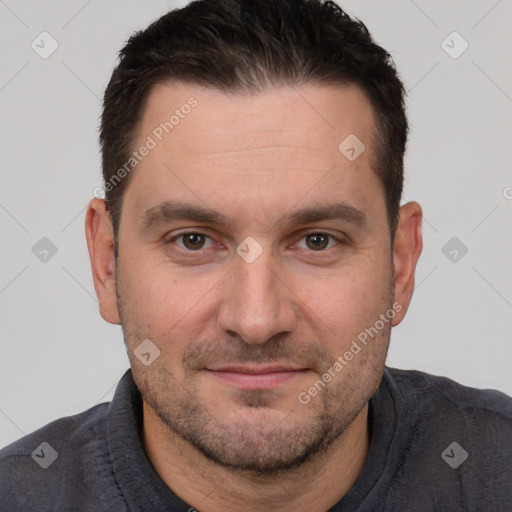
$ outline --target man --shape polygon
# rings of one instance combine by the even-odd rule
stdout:
[[[86,215],[86,234],[100,312],[105,321],[122,326],[131,367],[121,379],[112,402],[51,423],[0,451],[0,510],[77,511],[355,511],[512,510],[512,399],[497,391],[470,389],[445,378],[384,367],[392,327],[404,319],[413,292],[415,267],[422,248],[420,206],[413,201],[400,207],[407,128],[402,86],[388,54],[373,42],[364,25],[351,19],[332,3],[318,0],[201,0],[169,13],[129,39],[105,93],[101,138],[106,199],[92,199]]]

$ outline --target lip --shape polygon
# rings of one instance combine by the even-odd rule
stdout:
[[[211,371],[226,372],[232,372],[256,375],[261,374],[281,372],[297,371],[304,370],[304,368],[296,367],[288,365],[277,364],[267,365],[258,365],[254,364],[252,365],[248,364],[240,365],[230,364],[232,365],[215,365],[207,367],[206,369]]]
[[[272,389],[280,386],[294,379],[302,376],[310,370],[303,368],[296,368],[288,366],[278,365],[268,365],[264,366],[250,365],[227,365],[223,366],[206,368],[208,374],[224,383],[242,390],[255,390]]]

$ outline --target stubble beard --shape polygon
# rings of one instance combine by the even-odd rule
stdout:
[[[139,388],[146,403],[169,430],[191,446],[200,454],[210,461],[228,469],[247,472],[259,477],[275,476],[300,467],[316,458],[321,458],[343,434],[366,404],[364,400],[348,414],[333,404],[327,393],[321,396],[321,410],[311,411],[307,418],[291,418],[291,411],[284,419],[276,420],[271,408],[266,406],[268,391],[245,392],[239,401],[241,407],[250,408],[251,415],[244,414],[229,422],[222,422],[213,416],[199,397],[197,391],[179,392],[180,385],[172,385],[174,378],[168,375],[163,386],[142,377]],[[298,404],[297,408],[303,415],[308,406]],[[169,399],[169,389],[173,390],[174,397]],[[162,375],[169,374],[165,369],[159,369]]]
[[[209,461],[230,470],[243,471],[258,478],[270,477],[289,472],[315,460],[319,461],[345,432],[368,402],[369,396],[361,395],[355,403],[350,401],[350,395],[357,390],[357,371],[353,372],[351,377],[343,375],[338,377],[339,381],[328,387],[308,405],[297,404],[292,410],[299,410],[302,416],[293,418],[291,413],[278,421],[268,405],[270,391],[240,392],[241,407],[249,408],[256,413],[249,417],[240,415],[230,422],[220,422],[208,409],[206,401],[200,397],[198,390],[189,384],[186,390],[164,366],[154,362],[151,367],[143,368],[134,360],[133,351],[139,339],[143,339],[137,326],[123,310],[123,302],[118,291],[118,305],[124,338],[134,377],[143,399],[165,427],[169,428],[170,438],[176,435]],[[359,365],[366,364],[363,357]]]

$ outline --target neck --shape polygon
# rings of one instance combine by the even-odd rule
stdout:
[[[283,512],[294,512],[298,509],[327,511],[346,495],[357,479],[365,462],[369,446],[368,423],[368,403],[361,411],[343,434],[329,448],[326,452],[318,455],[298,468],[269,477],[257,476],[251,473],[222,467],[207,459],[187,442],[169,430],[144,401],[143,406],[143,445],[148,457],[159,476],[172,491],[184,501],[204,512],[223,512],[227,510],[242,510],[246,512],[267,512],[274,509]]]

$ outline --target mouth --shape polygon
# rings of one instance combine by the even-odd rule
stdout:
[[[209,375],[225,384],[244,390],[256,390],[273,389],[283,385],[295,379],[300,378],[311,371],[309,369],[280,365],[225,365],[209,367],[205,369]]]

